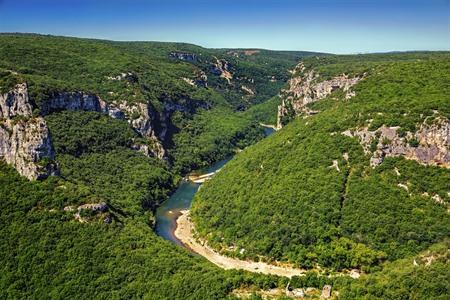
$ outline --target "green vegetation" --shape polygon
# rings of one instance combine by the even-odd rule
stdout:
[[[112,119],[107,116],[94,112],[66,112],[52,114],[46,117],[53,137],[53,141],[61,171],[61,177],[74,183],[87,187],[96,195],[107,201],[114,208],[132,215],[137,214],[143,209],[154,210],[157,205],[166,199],[175,186],[176,181],[163,162],[153,158],[147,158],[142,154],[130,149],[133,141],[139,137],[126,122]]]
[[[449,81],[450,57],[448,53],[414,53],[408,54],[330,57],[318,59],[306,59],[305,65],[314,63],[323,76],[339,74],[346,67],[367,71],[366,77],[354,89],[357,95],[349,101],[336,101],[337,93],[322,101],[310,105],[312,110],[321,110],[319,114],[303,119],[299,118],[277,133],[238,155],[216,176],[201,189],[194,199],[192,217],[201,236],[207,238],[211,245],[229,255],[254,259],[290,261],[298,266],[309,268],[320,266],[336,270],[354,268],[369,272],[379,271],[382,261],[392,261],[413,255],[450,236],[450,221],[446,206],[438,203],[430,197],[437,194],[447,203],[450,178],[450,171],[439,167],[428,167],[400,158],[386,159],[379,167],[372,169],[359,141],[340,134],[345,130],[370,125],[371,131],[383,125],[400,126],[403,131],[414,131],[420,123],[431,118],[450,115]],[[228,246],[235,246],[236,251],[228,252]],[[404,190],[401,185],[408,185],[409,191]],[[244,247],[244,254],[237,252]],[[401,175],[394,173],[395,167]]]
[[[216,161],[232,154],[239,148],[243,148],[261,139],[264,135],[262,127],[256,123],[244,113],[232,113],[225,109],[214,109],[214,110],[197,114],[192,120],[188,120],[180,118],[180,127],[184,129],[174,136],[174,150],[170,153],[173,157],[174,165],[175,170],[185,173],[192,169],[198,169],[209,165]]]
[[[63,212],[63,205],[89,201],[97,197],[79,183],[75,185],[68,181],[53,177],[41,182],[30,182],[17,174],[13,169],[0,162],[0,193],[2,197],[0,204],[0,250],[2,254],[0,261],[0,297],[14,299],[41,298],[109,298],[188,299],[225,299],[234,287],[250,284],[266,288],[278,284],[278,278],[258,275],[251,275],[240,272],[226,272],[174,245],[157,237],[145,221],[144,215],[135,215],[132,219],[119,212],[115,212],[117,220],[110,224],[99,222],[82,224],[74,220],[73,212]]]
[[[448,299],[449,283],[448,279],[450,275],[448,252],[449,244],[447,240],[446,242],[433,245],[426,251],[417,256],[399,260],[385,265],[383,271],[375,273],[369,276],[365,276],[358,280],[347,282],[346,287],[342,291],[339,299]]]
[[[53,144],[55,151],[61,154],[69,154],[77,157],[85,153],[98,152],[102,153],[114,150],[117,147],[130,148],[134,140],[138,139],[138,136],[126,122],[114,119],[96,112],[72,112],[67,111],[50,115],[45,118],[52,132]]]
[[[161,135],[160,121],[167,117],[167,132],[163,142],[169,161],[155,159],[133,150],[133,146],[148,142],[124,120],[116,120],[96,112],[57,112],[46,115],[61,174],[32,183],[0,161],[0,298],[84,298],[217,299],[231,298],[232,289],[250,287],[258,289],[285,288],[289,279],[234,271],[224,271],[181,248],[157,237],[153,231],[155,209],[174,189],[181,175],[235,153],[237,149],[246,149],[223,168],[220,173],[204,185],[195,198],[192,217],[201,236],[222,252],[242,258],[288,261],[297,266],[312,269],[303,277],[294,277],[289,284],[294,288],[321,287],[330,283],[343,299],[408,299],[444,299],[448,291],[448,242],[450,223],[447,210],[450,173],[447,169],[422,165],[402,158],[388,158],[373,170],[358,140],[342,135],[345,130],[367,125],[372,131],[383,125],[400,127],[400,132],[414,131],[421,122],[431,122],[438,116],[450,117],[450,55],[446,53],[416,53],[307,57],[313,53],[234,49],[206,49],[194,45],[171,43],[117,42],[34,35],[0,34],[0,91],[4,93],[17,83],[28,82],[35,115],[54,91],[80,91],[96,94],[107,102],[148,103],[156,112],[155,129]],[[290,76],[287,70],[294,67],[300,59],[325,79],[338,74],[364,75],[364,79],[354,87],[356,97],[343,102],[343,92],[337,91],[325,100],[310,105],[318,114],[305,119],[299,118],[272,136],[252,146],[264,136],[259,122],[274,125],[279,92]],[[356,267],[365,272],[360,279],[321,276],[315,271],[316,266],[326,267],[325,274]],[[233,77],[229,82],[213,70],[216,58],[226,60]],[[105,202],[106,211],[78,210],[79,205]],[[198,80],[202,72],[208,77],[207,84],[190,85],[183,78]],[[195,59],[183,61],[170,55],[174,53],[195,54]],[[417,147],[418,141],[410,138],[409,145]],[[252,96],[242,85],[255,92]],[[111,79],[127,72],[123,78]],[[228,251],[232,244],[237,251]]]

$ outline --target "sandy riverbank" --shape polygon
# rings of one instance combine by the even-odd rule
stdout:
[[[174,233],[177,239],[179,239],[184,245],[188,247],[196,253],[204,257],[219,267],[226,269],[242,269],[247,271],[281,276],[290,277],[303,275],[306,271],[302,269],[297,269],[285,266],[278,266],[269,264],[262,262],[257,262],[237,259],[221,255],[206,245],[202,245],[193,237],[193,224],[190,219],[188,210],[182,210],[180,216],[177,220],[177,226]]]

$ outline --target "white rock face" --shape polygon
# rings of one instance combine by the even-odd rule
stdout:
[[[13,90],[0,96],[0,159],[4,159],[7,163],[12,165],[19,173],[31,180],[40,179],[57,173],[57,167],[54,161],[55,156],[48,127],[43,117],[32,117],[32,107],[29,97],[27,85],[23,83],[15,86]],[[97,96],[80,92],[63,92],[54,94],[41,106],[41,114],[45,115],[55,111],[68,110],[75,110],[94,111],[104,113],[113,118],[122,119],[128,119],[137,132],[151,141],[150,146],[145,145],[142,152],[147,155],[161,158],[165,157],[165,152],[154,130],[153,125],[155,118],[149,105],[141,103],[129,106],[126,102],[119,104],[108,104]]]
[[[46,115],[52,112],[64,110],[69,110],[76,111],[80,110],[89,111],[94,111],[104,113],[114,118],[120,119],[124,119],[125,117],[124,113],[119,109],[107,103],[95,95],[78,92],[60,92],[56,93],[53,93],[50,98],[43,104],[42,109],[42,114]]]
[[[244,85],[243,86],[242,84],[241,89],[244,91],[249,95],[254,96],[255,94],[255,92],[250,88]]]
[[[143,136],[151,140],[152,148],[147,148],[146,155],[161,158],[165,157],[165,152],[153,128],[153,123],[156,118],[152,112],[151,107],[147,104],[141,103],[130,105],[125,102],[109,104],[104,101],[97,96],[92,94],[88,94],[80,92],[62,92],[60,93],[54,93],[47,102],[43,104],[42,111],[43,114],[48,114],[55,111],[68,110],[76,111],[79,110],[100,112],[106,114],[115,119],[128,119],[133,128]]]
[[[321,81],[317,80],[319,75],[312,70],[306,72],[304,66],[301,62],[292,72],[293,76],[288,82],[289,86],[290,87],[282,91],[282,103],[278,108],[277,127],[280,128],[283,126],[282,119],[287,116],[290,112],[296,115],[302,112],[312,114],[317,113],[307,109],[307,104],[319,101],[325,98],[335,90],[342,89],[346,94],[345,98],[348,99],[356,95],[350,88],[357,83],[358,83],[361,77],[350,78],[344,74],[336,76],[329,80]]]
[[[122,103],[118,105],[119,110],[124,112],[125,115],[131,124],[133,128],[143,136],[147,138],[152,141],[152,147],[148,147],[147,145],[141,147],[141,152],[148,156],[153,156],[161,159],[165,157],[166,153],[154,129],[153,124],[155,117],[150,106],[148,104],[140,103],[131,106],[125,103]]]
[[[0,118],[7,119],[11,118],[15,116],[32,116],[32,108],[30,104],[29,99],[27,86],[25,83],[16,85],[14,89],[7,93],[0,96]]]
[[[403,156],[408,159],[414,160],[426,165],[435,165],[450,168],[450,121],[443,117],[436,119],[432,125],[422,124],[418,131],[414,133],[408,132],[405,137],[400,137],[397,132],[398,127],[389,127],[383,126],[374,131],[369,131],[367,127],[356,130],[348,130],[342,133],[343,134],[352,137],[357,137],[364,149],[365,153],[371,155],[370,163],[373,168],[382,163],[385,157],[390,157]],[[371,149],[372,141],[376,141],[377,138],[376,149]],[[418,145],[411,145],[410,140],[418,141]]]
[[[229,64],[226,60],[222,59],[218,59],[217,57],[213,57],[215,58],[215,62],[212,67],[211,72],[227,80],[228,84],[230,84],[232,79],[233,79],[233,76],[230,70],[231,69]]]
[[[53,163],[54,155],[50,134],[45,120],[41,117],[16,121],[9,119],[4,122],[0,125],[0,158],[4,159],[7,163],[12,165],[22,175],[31,180],[41,179],[53,174],[57,173],[57,165]]]
[[[57,173],[57,167],[54,161],[54,152],[52,146],[51,137],[45,120],[41,117],[32,117],[32,106],[29,100],[27,85],[25,83],[16,85],[12,91],[0,96],[0,158],[5,160],[9,164],[13,166],[20,174],[31,180],[44,178],[50,175]]]

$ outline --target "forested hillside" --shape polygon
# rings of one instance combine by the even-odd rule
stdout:
[[[449,199],[450,184],[448,130],[450,111],[450,55],[446,53],[413,53],[381,55],[339,56],[305,59],[303,74],[311,70],[320,75],[310,82],[304,79],[291,82],[290,90],[284,94],[295,95],[284,100],[299,109],[291,111],[291,122],[277,133],[242,152],[226,165],[224,169],[200,190],[193,202],[192,217],[200,236],[206,238],[212,246],[229,255],[254,259],[288,261],[302,267],[335,270],[358,269],[362,272],[377,272],[383,268],[384,263],[412,257],[450,236]],[[343,73],[351,77],[360,76],[360,81],[346,92],[341,89],[330,89],[331,93],[320,100],[315,93],[309,101],[294,97],[307,95],[301,84],[309,83],[309,89],[324,88],[319,84]],[[378,274],[378,279],[401,270]]]

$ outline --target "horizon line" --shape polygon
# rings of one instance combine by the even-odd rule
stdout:
[[[315,50],[295,49],[281,49],[253,47],[207,47],[203,45],[185,41],[172,41],[150,40],[134,40],[116,39],[97,37],[92,37],[72,35],[58,35],[49,33],[29,32],[0,32],[0,35],[27,35],[48,36],[55,37],[79,39],[103,41],[115,42],[134,43],[140,43],[144,42],[151,43],[164,43],[181,44],[192,45],[206,49],[217,50],[260,50],[267,51],[290,52],[306,52],[319,54],[332,55],[357,55],[378,54],[401,53],[424,52],[450,52],[450,48],[446,49],[430,50],[423,49],[421,50],[414,49],[406,50],[395,50],[395,49],[383,51],[367,52],[352,52],[340,53],[324,52]]]

